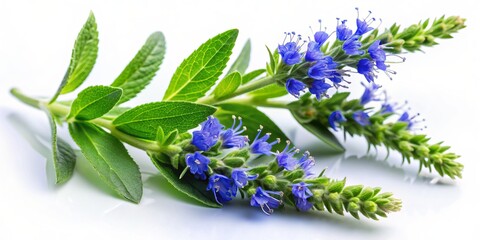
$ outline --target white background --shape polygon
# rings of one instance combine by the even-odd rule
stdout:
[[[81,239],[85,238],[148,239],[344,239],[445,239],[449,238],[474,239],[478,231],[479,198],[478,119],[478,75],[476,69],[480,64],[478,53],[479,4],[475,0],[439,1],[281,1],[94,1],[2,1],[0,6],[0,239]],[[145,186],[143,199],[138,206],[119,199],[101,183],[83,159],[79,159],[75,175],[66,185],[54,186],[44,155],[49,154],[44,140],[49,134],[48,122],[42,113],[21,104],[9,95],[8,90],[15,85],[28,94],[49,96],[54,93],[69,62],[71,47],[90,10],[94,11],[100,32],[99,55],[96,65],[86,84],[110,84],[152,31],[163,31],[167,40],[167,54],[161,69],[150,86],[132,104],[160,100],[177,65],[205,40],[230,28],[240,28],[236,55],[246,39],[251,37],[253,45],[251,69],[263,67],[267,57],[264,45],[274,47],[283,40],[283,32],[292,30],[309,35],[309,26],[318,29],[317,19],[322,18],[329,31],[333,31],[338,17],[351,19],[350,24],[354,23],[356,5],[365,13],[371,9],[375,16],[383,19],[382,28],[396,22],[406,26],[424,18],[445,15],[460,15],[467,18],[467,27],[450,40],[440,40],[440,46],[424,49],[425,53],[408,54],[406,63],[392,66],[398,73],[392,82],[383,76],[379,80],[394,98],[400,101],[409,100],[412,111],[421,113],[427,120],[427,133],[434,142],[443,140],[462,156],[459,160],[465,165],[464,178],[454,182],[423,172],[417,176],[417,164],[401,167],[399,154],[393,154],[386,162],[384,150],[366,155],[366,143],[361,139],[348,139],[346,154],[317,156],[317,171],[328,166],[327,175],[336,178],[348,177],[348,183],[383,187],[403,200],[403,210],[379,221],[360,220],[323,213],[300,214],[293,210],[278,211],[272,216],[266,216],[258,209],[248,207],[247,201],[238,201],[219,209],[203,208],[174,193],[141,152],[132,149],[131,153],[140,165]],[[269,110],[271,116],[299,146],[321,154],[322,146],[308,133],[299,127],[286,112]],[[357,90],[361,77],[356,76],[352,87]],[[60,134],[70,140],[63,128]]]

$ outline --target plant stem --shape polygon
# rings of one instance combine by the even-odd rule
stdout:
[[[146,151],[155,152],[161,152],[162,148],[156,142],[140,139],[122,132],[117,129],[113,124],[111,120],[103,118],[98,118],[88,121],[91,123],[109,130],[111,134],[120,140],[132,146]],[[70,107],[57,103],[47,104],[49,103],[28,96],[23,94],[20,90],[14,88],[10,90],[11,94],[24,103],[37,109],[41,109],[41,106],[46,106],[52,114],[61,118],[65,119],[68,115],[70,111]]]
[[[228,96],[228,98],[223,99],[219,100],[214,98],[212,95],[204,97],[198,100],[197,103],[208,104],[212,105],[235,97],[257,89],[262,88],[268,85],[273,84],[277,81],[275,77],[271,76],[268,76],[252,82],[240,87],[234,92]]]
[[[239,99],[231,100],[224,103],[235,103],[247,105],[251,105],[261,107],[277,108],[282,109],[289,109],[289,105],[288,107],[289,102],[278,101],[262,99],[248,98],[244,98],[246,99]]]

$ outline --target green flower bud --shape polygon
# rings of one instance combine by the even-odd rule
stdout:
[[[263,180],[265,185],[270,188],[274,188],[276,187],[277,179],[274,175],[270,175],[266,176]]]
[[[228,166],[234,168],[242,167],[244,163],[245,163],[244,158],[240,157],[227,157],[223,159],[223,162]]]
[[[422,146],[418,146],[416,149],[416,151],[420,156],[427,157],[429,156],[430,150],[428,147],[421,145]]]
[[[341,198],[340,197],[339,193],[330,193],[329,195],[329,199],[333,201],[337,201]]]
[[[357,212],[360,208],[357,203],[351,202],[349,203],[347,208],[348,212]]]
[[[364,208],[367,212],[374,213],[377,211],[377,204],[375,202],[371,201],[366,201],[364,204]]]
[[[402,152],[413,152],[414,149],[413,148],[412,144],[406,141],[402,141],[399,143],[399,147]]]

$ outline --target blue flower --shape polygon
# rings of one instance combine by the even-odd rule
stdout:
[[[265,134],[263,137],[259,138],[263,128],[261,125],[260,128],[253,142],[250,147],[250,151],[254,154],[263,154],[268,156],[272,154],[271,150],[272,146],[278,143],[279,139],[276,140],[270,143],[267,142],[267,141],[271,134],[269,133]]]
[[[368,52],[371,58],[376,61],[386,61],[386,54],[383,48],[380,44],[380,40],[377,40],[368,48]]]
[[[232,170],[231,177],[234,183],[233,189],[232,192],[235,197],[238,188],[242,188],[248,184],[248,180],[249,181],[255,180],[258,176],[258,174],[254,175],[248,175],[247,173],[247,169],[241,168],[237,168]]]
[[[332,86],[329,84],[324,81],[326,80],[314,80],[310,87],[309,88],[310,93],[314,94],[316,96],[317,100],[321,99],[321,97],[328,95],[326,94],[327,90],[331,88]]]
[[[311,62],[314,61],[320,60],[323,56],[323,54],[320,49],[320,44],[316,42],[312,41],[308,43],[308,45],[307,50],[305,56],[305,61]]]
[[[374,83],[371,84],[367,86],[362,82],[362,84],[365,88],[365,89],[360,99],[360,103],[363,105],[364,105],[372,101],[378,101],[381,99],[377,98],[377,91],[380,87],[380,86]]]
[[[380,47],[380,40],[376,40],[368,49],[368,52],[370,56],[375,62],[376,65],[378,69],[385,71],[387,70],[387,65],[385,65],[386,58],[386,54],[381,45]]]
[[[317,42],[319,46],[321,46],[328,40],[329,36],[330,35],[323,31],[319,31],[314,34],[314,38],[315,42]]]
[[[339,23],[339,19],[337,19],[336,35],[338,40],[343,41],[344,41],[351,37],[352,35],[352,30],[351,30],[344,24],[348,21],[346,20],[342,20],[340,25]]]
[[[383,114],[385,114],[394,113],[395,111],[395,106],[396,105],[392,104],[386,102],[382,104],[380,112]]]
[[[303,182],[299,182],[301,183],[293,184],[292,187],[292,193],[294,197],[296,206],[300,211],[306,211],[310,209],[313,205],[312,203],[308,202],[308,198],[312,196],[313,194],[308,187],[312,184],[307,184]]]
[[[283,62],[288,65],[293,65],[301,62],[301,58],[302,56],[300,52],[299,53],[301,46],[298,46],[298,43],[301,39],[299,34],[298,38],[296,42],[293,41],[293,37],[296,36],[294,32],[291,33],[286,34],[284,44],[278,46],[278,52],[282,58]],[[290,36],[290,41],[286,43],[285,42],[287,36]]]
[[[335,75],[338,64],[334,61],[332,57],[328,56],[326,56],[316,62],[313,66],[309,68],[308,72],[308,76],[314,79],[319,80],[320,80],[331,77]]]
[[[298,210],[302,211],[306,211],[310,210],[313,206],[313,204],[311,203],[306,199],[299,198],[295,198],[295,204]]]
[[[376,76],[373,72],[374,68],[374,63],[370,60],[365,58],[360,60],[359,61],[357,65],[357,69],[359,73],[364,75],[368,82],[373,82]]]
[[[301,198],[306,199],[312,196],[313,194],[308,187],[309,186],[311,186],[311,184],[307,184],[303,182],[299,182],[301,183],[293,184],[292,187],[292,194],[297,198]]]
[[[279,153],[277,151],[276,157],[278,165],[283,168],[290,171],[295,169],[296,165],[296,160],[293,156],[296,152],[297,154],[297,148],[293,147],[289,149],[291,142],[287,140],[287,143],[283,151]]]
[[[353,35],[344,42],[342,47],[346,54],[349,55],[363,55],[364,53],[364,51],[358,49],[362,46],[360,41],[359,40],[360,35]]]
[[[304,90],[306,87],[306,85],[304,83],[293,78],[289,78],[286,82],[286,88],[288,92],[292,95],[297,98],[300,96],[300,92]]]
[[[232,148],[236,147],[239,148],[243,148],[246,144],[248,142],[248,138],[245,136],[239,134],[243,133],[246,127],[242,128],[242,121],[241,117],[237,118],[239,119],[239,124],[235,127],[236,122],[236,118],[237,117],[233,116],[233,123],[231,128],[229,128],[221,133],[222,145],[223,148]]]
[[[342,112],[337,110],[331,113],[328,119],[329,124],[332,128],[333,130],[337,131],[337,128],[336,123],[340,123],[348,121],[347,120],[342,113]]]
[[[314,173],[312,169],[315,164],[314,158],[310,156],[309,152],[305,152],[302,157],[302,158],[299,159],[298,164],[303,171],[304,171],[305,177],[309,177],[313,175],[314,175]]]
[[[362,21],[359,17],[359,10],[360,9],[356,8],[357,12],[357,17],[356,21],[357,29],[354,35],[362,35],[374,29],[374,28],[369,26],[371,23],[375,21],[375,18],[371,18],[369,21],[368,18],[371,14],[371,11],[369,11],[369,13]]]
[[[215,199],[218,203],[222,205],[222,204],[231,200],[233,199],[231,198],[237,194],[232,192],[233,188],[232,181],[227,177],[223,175],[219,174],[214,174],[209,178],[209,182],[207,186],[207,191],[211,190],[214,194]]]
[[[366,112],[362,111],[357,111],[353,113],[353,118],[359,125],[364,126],[370,125],[370,121],[369,116]]]
[[[199,131],[194,131],[193,134],[192,141],[191,143],[196,146],[199,150],[203,151],[207,151],[218,141],[219,135],[224,126],[220,124],[220,122],[215,118],[210,116],[208,119],[201,124],[201,130]]]
[[[250,205],[254,207],[260,207],[265,214],[269,215],[273,213],[273,209],[278,208],[282,203],[283,202],[269,195],[271,194],[275,194],[281,196],[279,197],[283,196],[283,192],[276,192],[263,190],[261,187],[258,187],[255,194],[251,197]]]
[[[420,120],[416,120],[416,119],[420,114],[418,113],[415,115],[411,117],[410,116],[408,112],[404,112],[399,118],[398,121],[401,122],[405,122],[408,124],[407,129],[409,130],[413,130],[415,125],[421,122],[423,122],[426,120],[424,119]],[[421,130],[423,130],[423,128],[418,128]]]
[[[193,154],[190,153],[186,155],[186,163],[189,168],[191,173],[194,174],[195,178],[203,180],[207,179],[206,178],[205,172],[209,171],[208,170],[208,164],[210,163],[210,159],[204,156],[199,152],[196,152]]]

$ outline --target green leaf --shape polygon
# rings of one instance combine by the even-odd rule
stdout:
[[[165,50],[165,39],[163,33],[159,32],[152,33],[145,43],[130,62],[127,66],[111,85],[111,86],[123,88],[123,95],[120,101],[121,104],[133,98],[147,86],[153,78],[158,70],[164,58]]]
[[[249,65],[251,52],[251,43],[250,39],[248,39],[241,51],[239,55],[227,73],[228,74],[232,73],[236,71],[240,73],[240,74],[244,74]]]
[[[288,93],[285,87],[276,84],[272,84],[270,85],[266,85],[268,86],[256,90],[249,93],[249,95],[255,98],[260,99],[266,99],[280,97],[288,94]]]
[[[247,83],[261,75],[267,71],[264,69],[257,69],[242,76],[242,85]]]
[[[169,133],[176,129],[180,132],[184,132],[198,126],[201,122],[205,121],[207,117],[214,113],[216,109],[210,106],[188,102],[178,101],[166,101],[164,102],[154,102],[138,106],[124,113],[115,119],[112,123],[120,130],[134,136],[146,139],[155,140],[157,131],[160,126],[163,128],[164,133]]]
[[[74,151],[72,147],[66,142],[62,139],[57,136],[57,128],[56,123],[54,118],[48,109],[44,108],[45,113],[47,114],[48,118],[51,128],[51,138],[52,148],[53,164],[55,172],[55,180],[57,184],[63,183],[70,179],[73,173],[75,166],[76,160],[76,156]]]
[[[177,100],[194,101],[203,96],[215,83],[225,67],[228,61],[235,43],[236,38],[238,34],[238,30],[232,29],[216,36],[203,44],[186,59],[181,64],[177,69],[165,94],[164,100]]]
[[[234,92],[242,83],[242,77],[240,73],[238,72],[234,72],[224,77],[226,78],[222,79],[213,92],[215,99],[221,99],[227,97]]]
[[[105,86],[92,86],[85,89],[78,94],[77,98],[73,101],[69,115],[67,118],[68,119],[74,118],[78,120],[89,120],[101,117],[106,114],[113,109],[122,96],[122,89],[113,87]]]
[[[212,192],[206,191],[207,183],[194,178],[192,174],[185,174],[180,180],[179,178],[182,172],[182,169],[175,169],[171,166],[160,161],[155,156],[151,155],[151,159],[154,164],[160,172],[167,180],[169,183],[179,191],[191,198],[206,206],[218,208],[222,206],[216,202]]]
[[[141,176],[139,169],[137,165],[130,156],[124,146],[119,140],[95,125],[83,122],[74,122],[69,125],[70,134],[79,147],[86,158],[97,172],[103,181],[119,194],[128,200],[137,203],[141,200],[143,190]]]
[[[319,139],[329,146],[334,150],[339,152],[343,152],[346,150],[345,149],[334,135],[325,127],[319,122],[315,120],[308,122],[303,121],[303,120],[294,110],[290,110],[295,119],[306,129],[314,135]]]
[[[263,126],[262,135],[266,133],[271,133],[270,141],[272,141],[279,137],[281,140],[280,144],[273,145],[273,150],[282,150],[285,146],[285,142],[288,138],[276,124],[267,116],[256,108],[248,105],[239,104],[235,103],[218,104],[219,110],[214,114],[222,124],[228,127],[232,125],[233,121],[232,115],[239,117],[241,117],[244,125],[247,129],[244,133],[253,141],[258,132],[259,126],[261,125]]]
[[[86,22],[79,33],[75,42],[69,66],[61,83],[56,93],[50,102],[54,102],[60,94],[65,94],[73,91],[82,84],[90,73],[96,61],[98,50],[98,38],[97,25],[93,13],[91,12]]]

